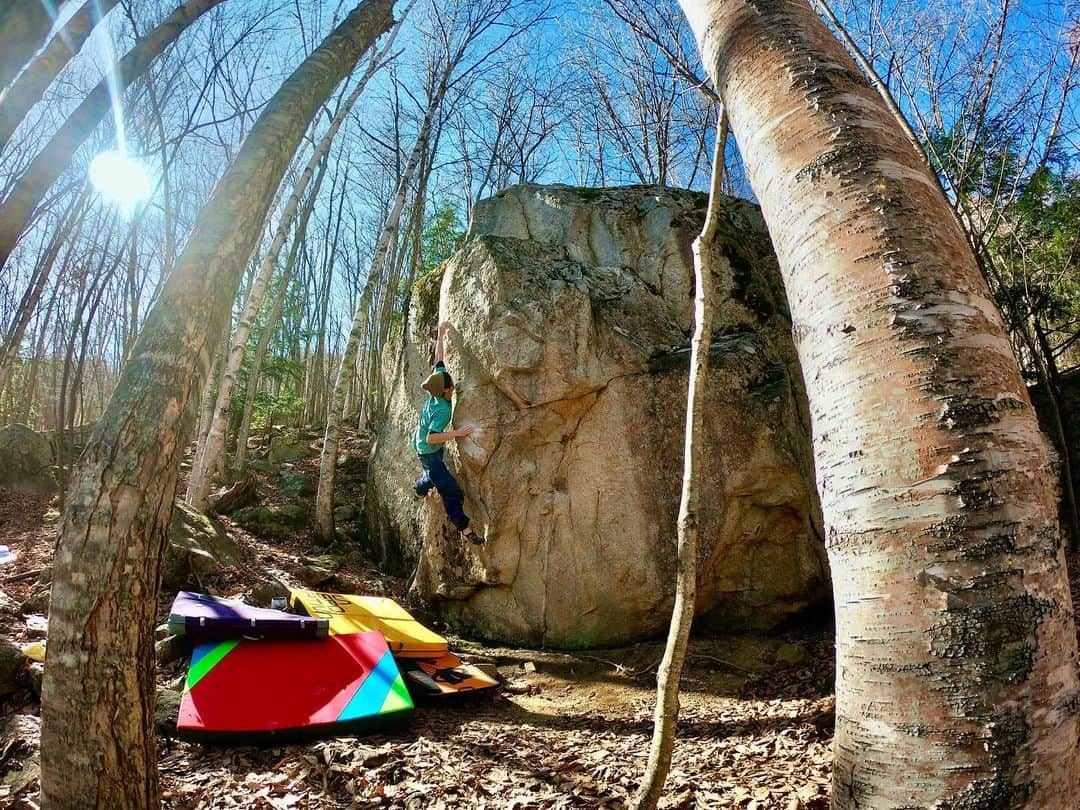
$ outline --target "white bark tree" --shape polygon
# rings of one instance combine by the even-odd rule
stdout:
[[[234,390],[254,321],[262,305],[272,277],[277,267],[279,256],[300,209],[301,202],[320,164],[325,167],[325,159],[335,138],[370,80],[385,63],[410,7],[410,3],[378,54],[374,55],[366,71],[335,113],[329,126],[314,148],[281,213],[273,241],[262,259],[232,337],[210,428],[206,441],[200,444],[192,468],[185,500],[197,509],[205,510],[212,482],[212,474],[221,460]],[[306,219],[315,203],[323,174],[320,175],[312,194],[308,195],[304,211]]]
[[[634,810],[655,810],[670,768],[679,710],[679,686],[695,610],[698,543],[699,481],[701,437],[715,309],[712,280],[716,258],[713,249],[721,205],[723,169],[728,125],[725,116],[721,114],[715,143],[709,198],[702,231],[693,244],[695,275],[695,327],[691,350],[684,446],[684,472],[677,528],[678,534],[675,601],[666,646],[657,674],[657,700],[654,713],[654,728],[646,774],[631,804]],[[710,504],[710,508],[722,508],[722,504]]]
[[[787,291],[812,414],[814,451],[833,575],[837,628],[837,692],[833,804],[837,806],[1072,807],[1078,802],[1078,688],[1076,638],[1057,514],[1057,487],[1048,443],[1039,428],[997,308],[968,243],[934,179],[880,97],[805,0],[681,0],[698,40],[707,72],[720,94],[775,243]]]

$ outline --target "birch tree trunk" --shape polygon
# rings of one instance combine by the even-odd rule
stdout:
[[[275,190],[314,114],[374,40],[392,24],[392,0],[368,0],[358,5],[284,83],[255,123],[238,154],[196,220],[190,238],[132,350],[113,395],[80,460],[69,490],[54,564],[48,664],[44,678],[42,708],[42,805],[51,808],[153,808],[159,803],[153,726],[154,678],[153,635],[161,560],[167,539],[179,465],[190,426],[188,404],[207,375],[211,351],[222,338],[242,272],[254,248]]]
[[[693,244],[695,275],[695,330],[692,341],[684,446],[684,471],[678,523],[676,594],[666,647],[657,674],[657,699],[654,715],[654,727],[648,763],[642,784],[630,805],[636,810],[653,810],[659,801],[670,767],[679,710],[679,686],[695,608],[697,567],[700,451],[700,441],[714,317],[713,278],[715,257],[713,248],[718,222],[728,124],[726,116],[721,112],[716,135],[708,206],[702,231]],[[713,503],[710,508],[721,508],[721,504]]]
[[[1048,442],[1042,436],[999,314],[969,246],[936,183],[883,102],[805,0],[680,0],[701,47],[704,64],[723,100],[753,188],[762,205],[783,273],[812,414],[813,444],[833,575],[837,628],[837,672],[833,807],[1076,808],[1078,797],[1076,638],[1057,511],[1057,486]]]
[[[391,207],[376,243],[366,283],[353,316],[352,323],[328,406],[326,427],[320,462],[320,472],[316,500],[316,534],[326,544],[334,538],[333,497],[340,423],[360,341],[367,328],[367,317],[374,291],[383,271],[392,242],[396,236],[411,180],[425,152],[431,126],[446,89],[445,77],[424,117],[416,142],[402,173]]]
[[[5,265],[20,236],[29,223],[36,208],[55,181],[69,164],[73,156],[109,111],[112,100],[109,83],[114,80],[123,91],[192,23],[223,0],[188,0],[134,46],[120,61],[112,72],[115,77],[107,76],[89,93],[29,165],[0,206],[0,269]]]
[[[6,0],[0,7],[0,89],[6,87],[42,44],[52,25],[52,19],[47,6],[40,0]]]
[[[99,0],[88,3],[73,15],[64,27],[30,63],[19,77],[6,89],[0,92],[0,152],[6,146],[11,136],[26,115],[41,98],[45,91],[60,72],[81,48],[98,21],[108,13],[120,0]]]
[[[246,396],[237,435],[236,452],[233,465],[236,470],[241,470],[246,459],[248,435],[262,367],[272,337],[282,313],[284,303],[291,280],[299,246],[306,235],[298,230],[296,234],[279,283],[279,287],[255,351],[248,380]]]
[[[324,146],[329,149],[329,141],[323,141],[306,166],[282,214],[274,240],[262,261],[230,343],[208,433],[204,441],[200,443],[193,465],[185,500],[197,509],[205,511],[214,471],[221,460],[234,390],[251,330],[264,299],[282,248],[297,213],[298,204],[312,177],[311,173],[318,164],[318,176],[301,212],[301,225],[305,229],[327,169]],[[332,127],[333,132],[328,134],[331,140],[338,130]]]
[[[305,230],[327,169],[326,157],[336,136],[367,84],[384,62],[401,27],[400,20],[353,90],[339,108],[326,132],[318,143],[296,183],[281,215],[273,242],[263,259],[232,338],[208,436],[200,445],[194,461],[185,500],[197,509],[205,511],[212,480],[212,471],[221,463],[233,394],[253,324],[261,307],[283,246],[295,219],[302,199],[316,171],[318,175],[300,215],[302,224],[297,233]]]
[[[214,396],[220,376],[221,362],[226,348],[223,344],[212,356],[213,358],[200,396],[195,434],[197,442],[202,443],[208,434],[213,413]]]

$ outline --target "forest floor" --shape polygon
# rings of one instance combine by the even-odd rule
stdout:
[[[462,699],[420,703],[409,724],[393,732],[267,748],[202,746],[161,737],[159,767],[165,808],[483,808],[622,808],[644,770],[652,725],[656,670],[664,645],[659,641],[612,650],[566,653],[488,647],[448,634],[452,649],[468,661],[495,663],[504,681],[502,688]],[[679,737],[662,807],[821,810],[828,807],[833,719],[833,644],[829,630],[805,630],[772,637],[734,636],[693,639],[683,679]],[[21,644],[42,635],[57,514],[48,498],[0,490],[0,544],[9,544],[19,557],[0,571],[0,607],[5,633]],[[242,562],[214,573],[198,583],[208,592],[226,596],[245,595],[271,577],[296,583],[311,543],[303,531],[273,540],[256,538],[226,518],[222,521],[242,550]],[[0,807],[36,808],[36,739],[10,739],[0,738]],[[340,555],[341,567],[324,590],[404,596],[405,582],[383,574],[354,550]],[[22,716],[39,715],[36,693],[29,686],[0,701],[0,730]],[[187,668],[183,657],[158,667],[158,683],[176,687]],[[340,481],[343,491],[361,485],[362,468]],[[1070,560],[1074,599],[1080,592],[1080,563]],[[260,480],[260,503],[271,503],[280,495]],[[366,444],[352,436],[346,452],[365,453]],[[164,593],[159,608],[164,622],[173,594]],[[294,466],[310,473],[316,461],[307,459]],[[428,615],[416,614],[444,633]],[[33,733],[34,720],[21,723]]]

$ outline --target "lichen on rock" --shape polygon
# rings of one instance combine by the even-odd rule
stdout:
[[[414,288],[404,341],[385,353],[385,373],[394,380],[387,420],[381,427],[369,470],[368,519],[373,550],[383,563],[405,572],[416,566],[414,593],[463,629],[500,641],[559,647],[600,646],[656,635],[667,626],[674,593],[675,525],[680,494],[689,351],[693,322],[692,242],[702,226],[704,196],[695,192],[647,187],[590,190],[523,184],[476,205],[471,231],[454,257]],[[700,624],[731,630],[771,628],[827,599],[828,573],[819,533],[805,401],[778,269],[760,213],[745,201],[725,200],[717,245],[717,310],[706,412],[698,605]],[[410,447],[438,320],[452,321],[446,360],[457,381],[454,424],[475,426],[473,437],[450,444],[446,458],[467,493],[466,509],[489,542],[479,549],[463,544],[435,498],[416,506],[409,494],[420,467]]]

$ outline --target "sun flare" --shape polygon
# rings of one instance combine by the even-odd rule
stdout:
[[[89,167],[89,177],[94,187],[106,200],[119,206],[125,215],[131,215],[139,203],[149,198],[153,189],[153,181],[148,168],[144,163],[119,150],[109,150],[98,155],[93,159]]]

